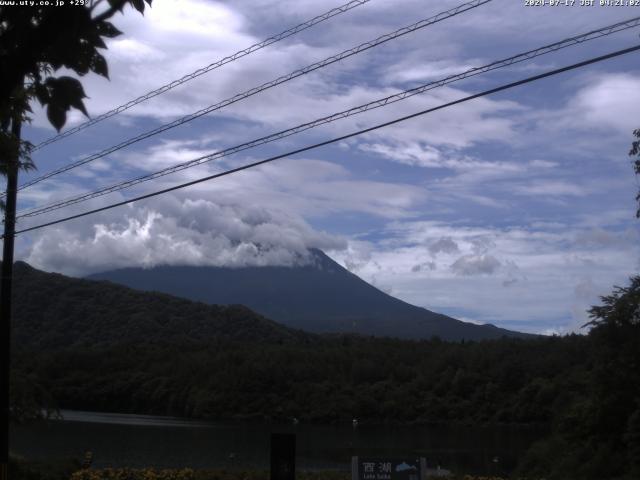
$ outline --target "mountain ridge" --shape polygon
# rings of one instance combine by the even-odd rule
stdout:
[[[490,324],[480,325],[465,322],[410,304],[385,293],[366,282],[331,259],[320,250],[312,249],[310,263],[295,267],[275,266],[252,267],[158,266],[147,268],[126,268],[89,275],[88,279],[109,281],[140,290],[161,292],[209,304],[241,304],[283,325],[315,333],[354,333],[363,335],[384,336],[406,339],[429,339],[434,336],[453,341],[495,339],[503,336],[516,337],[527,337],[531,335],[503,329]]]
[[[14,266],[13,311],[13,328],[12,343],[20,348],[30,350],[69,348],[91,348],[108,347],[118,344],[197,344],[210,341],[256,341],[282,343],[302,343],[313,341],[314,335],[285,327],[262,316],[241,305],[222,306],[205,304],[160,293],[139,291],[111,283],[69,277],[59,274],[40,271],[23,262],[16,262]]]

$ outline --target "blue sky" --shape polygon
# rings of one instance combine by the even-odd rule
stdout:
[[[470,102],[216,181],[20,236],[17,256],[40,268],[75,275],[134,265],[149,266],[161,263],[203,265],[291,265],[309,247],[320,248],[357,275],[403,300],[466,320],[530,332],[563,333],[577,330],[587,320],[586,309],[639,270],[640,236],[633,198],[639,188],[628,155],[633,129],[640,127],[640,54],[636,53]],[[412,87],[638,15],[640,7],[526,7],[523,1],[496,0],[293,81],[20,192],[19,209],[40,205],[190,159]],[[94,76],[84,77],[88,111],[94,116],[336,6],[338,2],[251,0],[235,2],[156,0],[144,17],[129,9],[114,22],[125,34],[109,43],[110,81]],[[454,1],[372,0],[367,4],[201,77],[85,131],[39,150],[34,156],[40,174],[351,47],[460,4]],[[447,86],[410,99],[79,205],[19,223],[24,227],[161,188],[340,135],[538,73],[639,43],[640,29],[633,29]],[[54,133],[37,107],[33,122],[24,133],[35,144]],[[83,121],[80,114],[72,114],[69,125]]]

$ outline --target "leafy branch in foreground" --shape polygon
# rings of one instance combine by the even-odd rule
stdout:
[[[638,140],[633,141],[631,149],[628,155],[636,157],[634,161],[634,171],[636,175],[640,175],[640,129],[635,129],[633,134]],[[636,212],[636,217],[640,219],[640,189],[636,196],[636,200],[638,203],[638,208]]]
[[[117,37],[122,33],[108,20],[128,4],[143,14],[146,4],[151,5],[152,0],[108,0],[107,3],[97,2],[91,7],[87,5],[70,8],[55,8],[48,6],[31,6],[23,8],[9,7],[0,7],[0,95],[0,131],[9,132],[11,124],[28,122],[28,114],[32,113],[30,102],[36,98],[45,109],[50,122],[58,131],[65,125],[68,110],[74,108],[89,116],[83,101],[87,97],[80,81],[70,76],[57,76],[53,74],[64,67],[81,77],[91,72],[107,78],[109,74],[106,60],[100,51],[107,48],[105,40]],[[99,5],[106,7],[100,14],[94,14]],[[2,155],[2,161],[6,162],[8,157]]]
[[[640,276],[631,277],[631,283],[629,287],[623,287],[615,286],[612,294],[601,297],[603,305],[599,306],[593,306],[588,312],[592,320],[584,326],[615,326],[619,327],[630,326],[640,326]]]

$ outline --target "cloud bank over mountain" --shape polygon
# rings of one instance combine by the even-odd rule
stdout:
[[[113,268],[134,266],[149,267],[160,265],[197,265],[238,267],[259,266],[289,266],[305,264],[309,259],[309,249],[340,249],[346,247],[346,241],[340,237],[313,230],[304,220],[274,209],[267,210],[258,206],[220,205],[206,200],[180,200],[169,197],[162,200],[156,208],[132,208],[123,216],[116,216],[108,223],[88,223],[82,231],[61,227],[50,230],[35,241],[25,259],[29,263],[39,268],[81,275]]]

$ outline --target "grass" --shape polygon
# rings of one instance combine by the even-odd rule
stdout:
[[[74,460],[51,462],[29,462],[12,456],[9,466],[9,477],[13,480],[270,480],[269,470],[246,470],[202,469],[196,470],[188,468],[179,469],[127,468],[82,469],[79,462]],[[295,480],[351,480],[351,472],[325,470],[327,471],[297,471]],[[428,480],[433,480],[445,478],[449,480],[507,480],[501,477],[489,476],[456,475],[447,477],[428,477]]]

